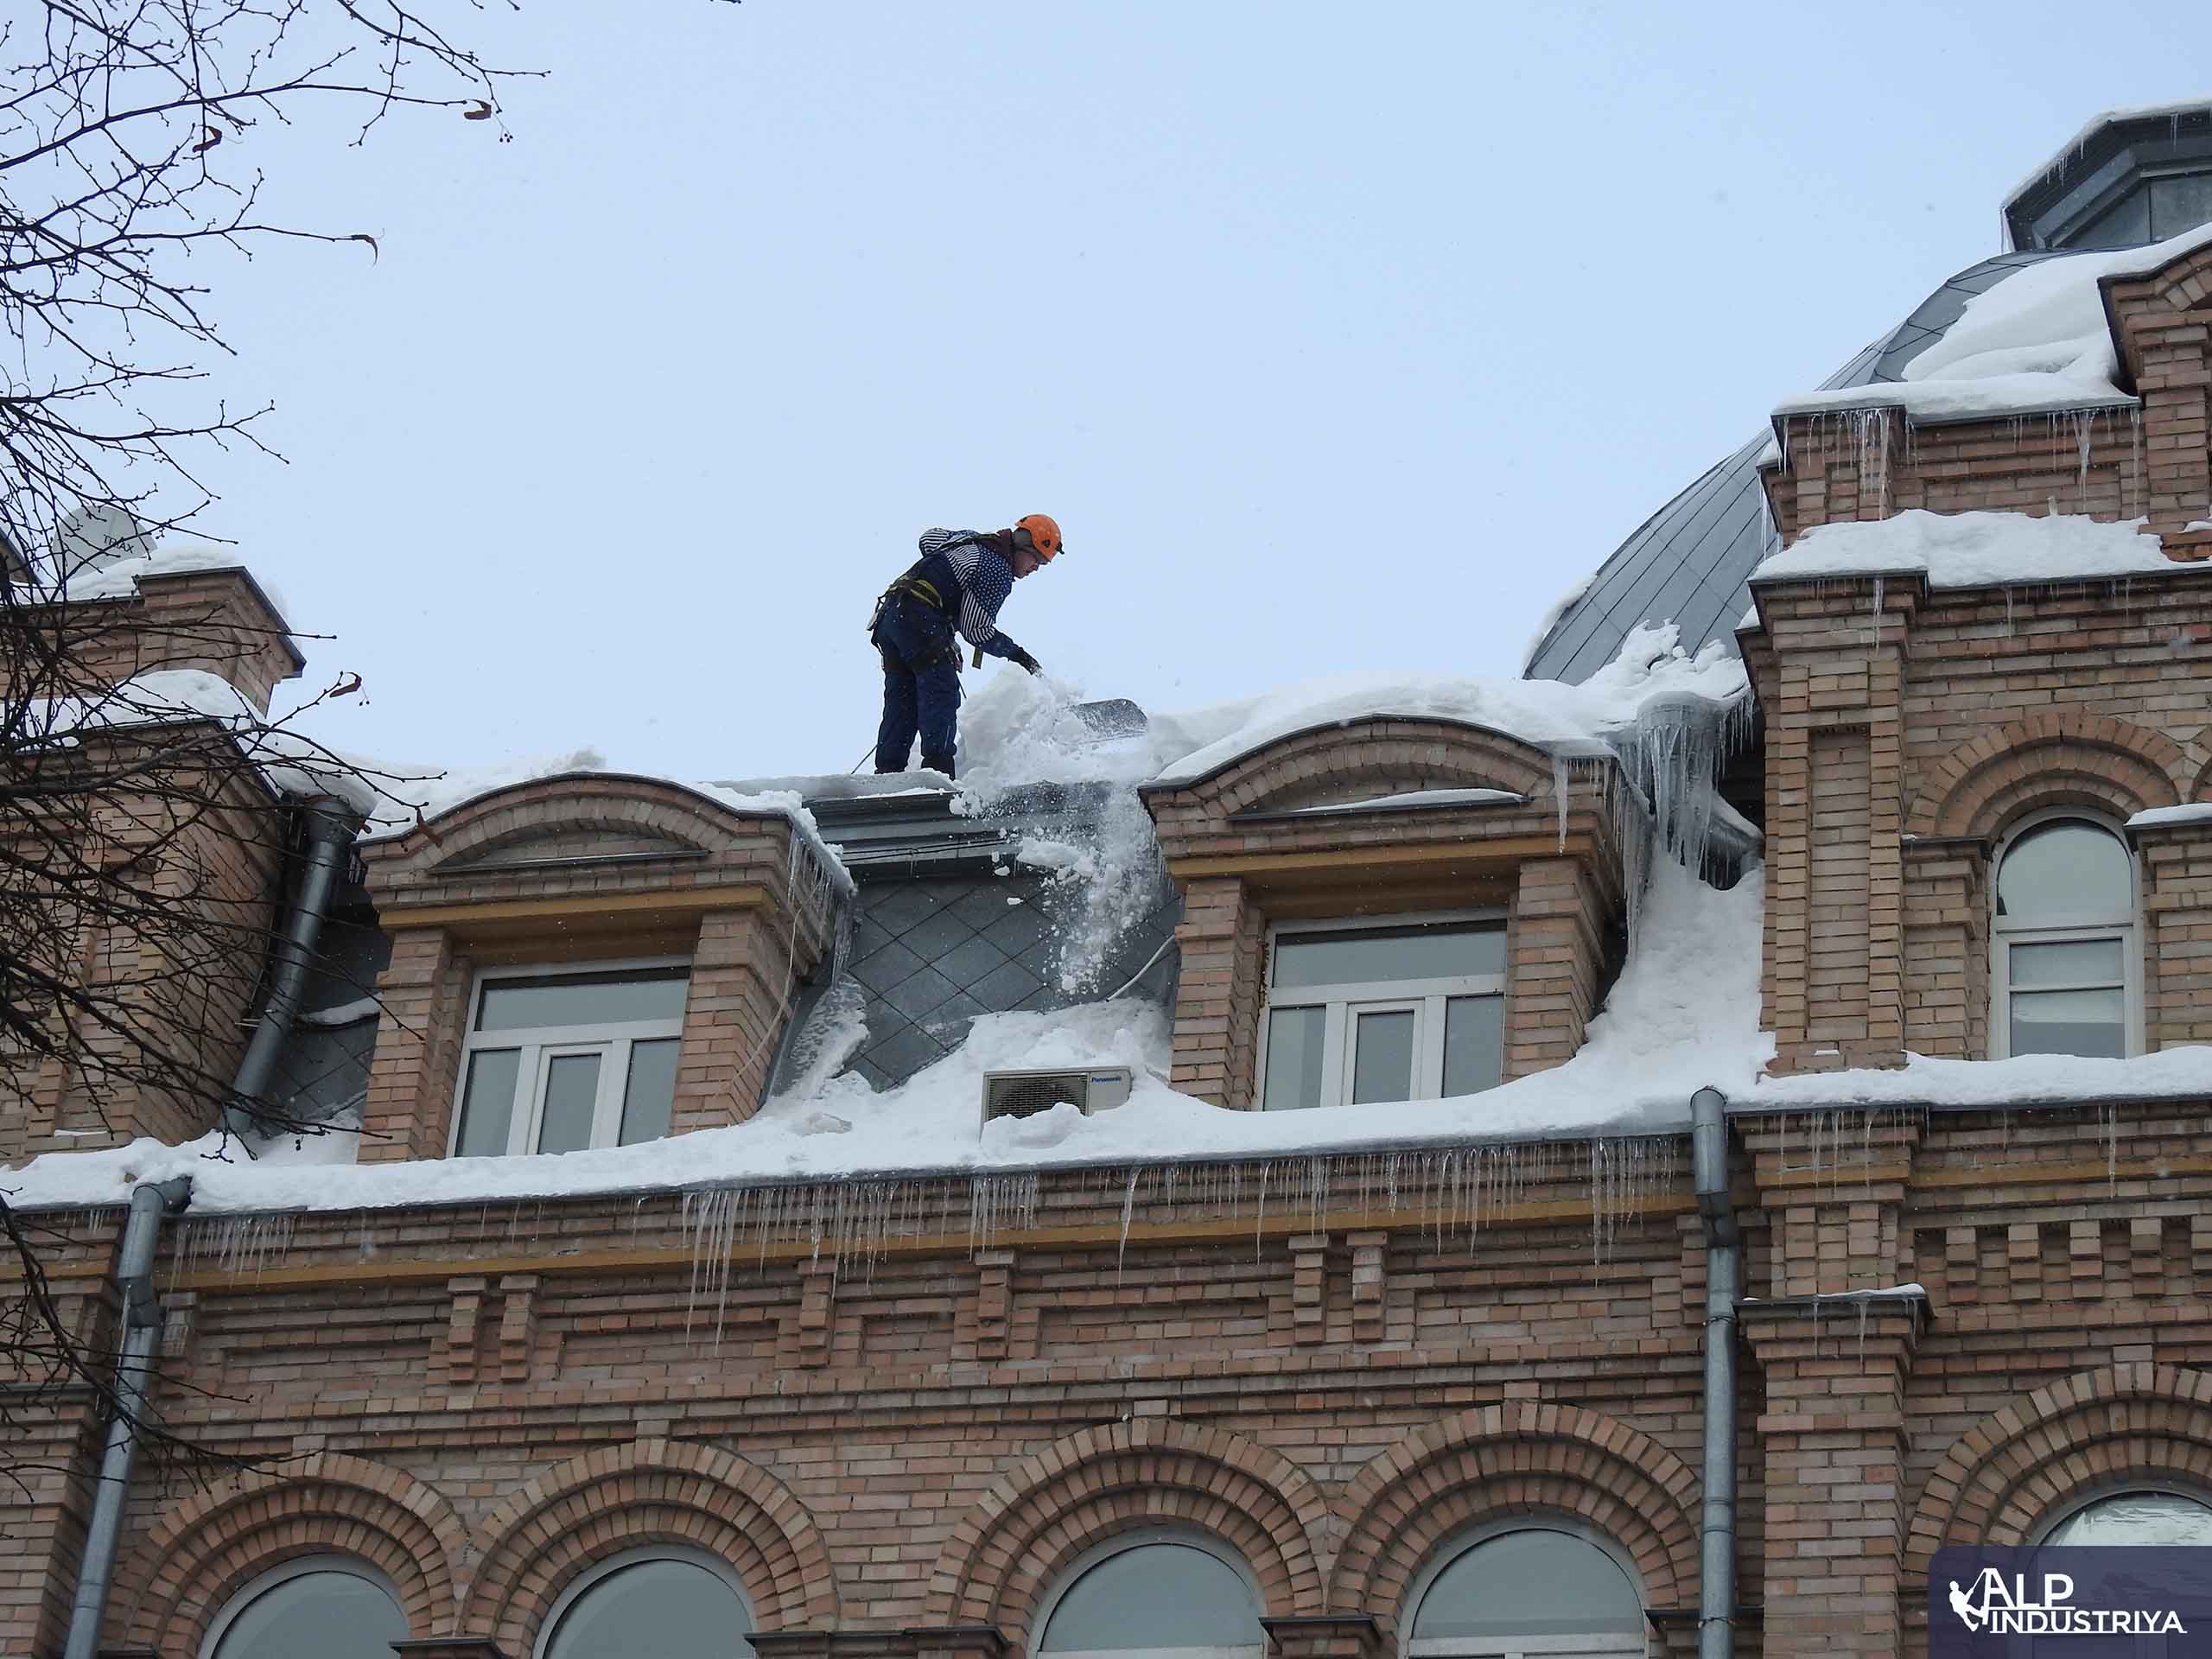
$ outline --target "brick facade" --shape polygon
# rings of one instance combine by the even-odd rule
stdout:
[[[1090,1550],[1141,1529],[1205,1535],[1249,1573],[1272,1650],[1294,1659],[1376,1659],[1399,1649],[1422,1573],[1480,1528],[1536,1522],[1601,1537],[1635,1578],[1654,1656],[1697,1650],[1707,1237],[1681,1135],[1369,1152],[179,1221],[162,1247],[164,1422],[236,1470],[141,1465],[105,1637],[111,1652],[197,1659],[213,1618],[273,1565],[337,1552],[390,1581],[418,1655],[534,1656],[559,1598],[587,1572],[644,1544],[703,1550],[742,1582],[767,1659],[1019,1659],[1039,1641],[1038,1610]],[[2212,1492],[2212,1102],[2133,1098],[1997,1109],[1734,1105],[1728,1202],[1744,1230],[1734,1626],[1742,1655],[1925,1654],[1927,1567],[1945,1544],[2031,1541],[2085,1495],[2148,1482]],[[2029,815],[2058,807],[2107,820],[2212,798],[2212,591],[2185,524],[2208,517],[2208,252],[2106,289],[2140,418],[2125,410],[1910,429],[1895,412],[1792,417],[1769,489],[1783,532],[1916,506],[2145,516],[2177,556],[2171,574],[1949,591],[1909,575],[1764,582],[1745,649],[1762,716],[1768,890],[1761,1009],[1783,1074],[1990,1055],[1993,888],[1998,850]],[[1287,736],[1214,772],[1145,792],[1183,907],[1172,1066],[1175,1086],[1231,1108],[1254,1104],[1271,924],[1489,908],[1507,918],[1506,1075],[1553,1067],[1573,1054],[1618,964],[1624,835],[1603,775],[1498,734],[1437,720],[1377,719]],[[370,891],[391,944],[367,1103],[366,1160],[444,1156],[468,993],[480,968],[668,954],[690,962],[677,1128],[733,1122],[752,1111],[797,978],[830,945],[830,877],[783,818],[645,779],[578,775],[499,791],[365,849]],[[91,1400],[67,1395],[37,1407],[23,1430],[40,1465],[0,1507],[0,1651],[56,1654],[90,1494]],[[2145,1049],[2212,1039],[2212,824],[2183,817],[2133,829]],[[66,1318],[106,1341],[118,1210],[60,1216],[48,1268]],[[1498,798],[1313,812],[1411,791],[1464,789]]]

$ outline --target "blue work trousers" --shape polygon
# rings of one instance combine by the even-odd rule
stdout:
[[[873,633],[884,669],[884,702],[874,766],[878,774],[905,771],[917,731],[921,738],[921,766],[954,776],[960,687],[958,646],[944,613],[912,595],[900,594],[889,599]]]

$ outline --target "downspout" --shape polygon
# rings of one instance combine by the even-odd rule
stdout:
[[[361,822],[358,813],[326,797],[308,803],[302,814],[308,843],[298,889],[287,924],[274,943],[275,967],[268,1001],[238,1071],[222,1115],[223,1128],[247,1146],[246,1132],[256,1126],[252,1107],[259,1102],[292,1029],[333,890]]]
[[[1738,1397],[1736,1357],[1737,1303],[1742,1292],[1742,1237],[1729,1200],[1728,1149],[1725,1095],[1709,1086],[1696,1092],[1692,1100],[1694,1185],[1707,1236],[1707,1295],[1699,1643],[1699,1659],[1732,1659],[1736,1590]]]
[[[181,1213],[189,1201],[193,1183],[188,1175],[139,1185],[133,1191],[116,1271],[123,1335],[114,1386],[114,1414],[108,1426],[97,1490],[81,1558],[63,1659],[94,1659],[129,1492],[149,1370],[161,1336],[162,1315],[153,1282],[153,1266],[164,1216]]]

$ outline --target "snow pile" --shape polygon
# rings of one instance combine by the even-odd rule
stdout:
[[[2212,241],[2212,223],[2150,246],[2061,256],[2024,267],[1969,301],[1958,321],[1905,365],[1903,381],[1813,391],[1785,399],[1774,410],[1777,416],[1858,407],[1897,406],[1921,421],[1958,420],[2135,404],[2117,385],[2119,366],[2099,285],[2101,278],[2150,272]]]
[[[1154,719],[1155,745],[1180,753],[1164,753],[1154,780],[1165,785],[1193,781],[1261,747],[1304,730],[1377,717],[1440,718],[1488,728],[1539,747],[1572,753],[1597,754],[1607,735],[1634,726],[1645,703],[1662,696],[1688,693],[1720,704],[1736,702],[1749,691],[1745,665],[1719,642],[1708,642],[1694,658],[1681,648],[1676,625],[1635,626],[1612,661],[1580,685],[1554,681],[1380,673],[1336,675],[1184,715]]]
[[[2135,814],[2127,820],[2126,828],[2133,829],[2201,825],[2212,829],[2212,803],[2183,804],[2147,810]]]
[[[285,607],[270,582],[248,569],[236,549],[190,541],[164,542],[147,553],[83,565],[51,583],[35,588],[37,598],[59,602],[84,602],[137,596],[139,581],[147,577],[223,570],[241,570],[256,582],[280,613]]]
[[[1763,1079],[1752,1094],[1730,1096],[1738,1109],[1827,1107],[1858,1104],[1952,1107],[2085,1104],[2154,1098],[2202,1098],[2212,1095],[2212,1046],[2191,1046],[2120,1059],[2039,1054],[1999,1060],[1959,1060],[1908,1054],[1905,1067],[1891,1070],[1859,1070]]]
[[[1032,785],[1053,784],[1094,786],[1100,795],[1079,824],[1056,836],[1027,836],[1015,851],[1015,861],[1046,874],[1065,900],[1051,941],[1053,977],[1063,995],[1077,995],[1106,989],[1102,978],[1120,940],[1160,901],[1166,881],[1153,825],[1136,789],[1156,765],[1156,723],[1141,733],[1104,739],[1075,712],[1081,694],[1073,685],[1048,677],[1001,671],[963,709],[961,750],[962,781],[953,810],[973,817],[1024,819]]]
[[[43,1155],[0,1182],[19,1207],[120,1202],[134,1184],[182,1173],[195,1177],[194,1211],[375,1208],[410,1204],[739,1184],[798,1177],[868,1176],[918,1170],[982,1171],[1155,1161],[1164,1158],[1274,1155],[1382,1145],[1455,1145],[1553,1133],[1652,1133],[1685,1126],[1690,1095],[1708,1083],[1740,1096],[1773,1051],[1757,1027],[1762,876],[1754,870],[1729,893],[1716,893],[1674,867],[1661,867],[1647,901],[1647,946],[1624,973],[1580,1053],[1565,1065],[1471,1096],[1269,1114],[1224,1109],[1168,1089],[1169,1020],[1156,1006],[1123,1000],[1046,1013],[979,1017],[964,1046],[898,1088],[874,1095],[856,1074],[832,1077],[840,1039],[857,1034],[858,1009],[831,1020],[800,1082],[746,1123],[626,1147],[561,1154],[344,1166],[356,1137],[282,1138],[261,1160],[248,1163],[233,1146],[226,1162],[218,1136],[176,1147],[143,1140],[120,1149]],[[1088,1118],[1071,1109],[981,1127],[982,1080],[987,1070],[1129,1066],[1136,1084],[1127,1104]]]
[[[1879,521],[1834,523],[1815,527],[1784,551],[1769,556],[1752,573],[1756,582],[1847,575],[1921,574],[1933,588],[2011,585],[2176,573],[2192,568],[2170,560],[2140,519],[2107,524],[2075,515],[2032,516],[2015,512],[1971,512],[1946,515],[1914,508]]]
[[[289,797],[337,798],[359,813],[371,813],[383,798],[378,785],[355,760],[337,753],[282,722],[270,722],[232,684],[207,670],[176,669],[151,671],[127,679],[97,696],[58,701],[42,711],[42,734],[59,743],[74,742],[86,733],[160,726],[190,720],[211,721],[229,733],[243,757],[276,793]]]

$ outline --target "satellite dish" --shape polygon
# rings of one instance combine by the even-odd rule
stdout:
[[[53,537],[53,552],[63,580],[104,569],[128,559],[150,556],[153,547],[142,525],[128,510],[111,503],[97,503],[80,507],[63,519]]]

